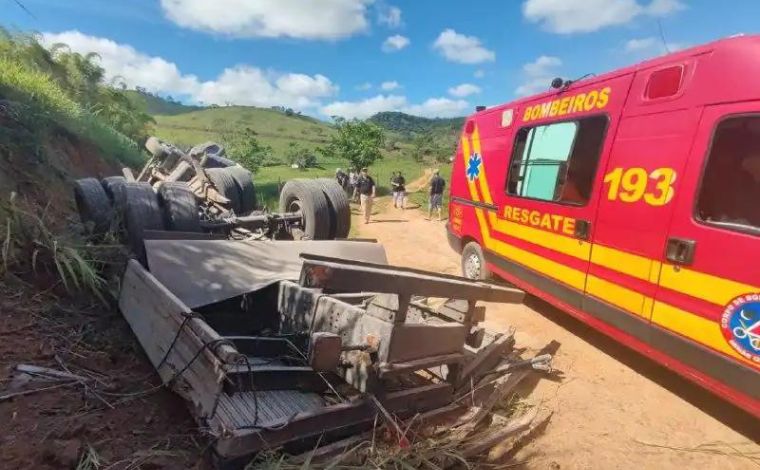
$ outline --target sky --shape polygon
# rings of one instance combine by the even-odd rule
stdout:
[[[740,33],[753,34],[758,28],[760,0],[484,0],[476,1],[446,0],[0,0],[0,25],[9,30],[37,33],[45,44],[66,43],[74,52],[96,52],[111,83],[140,88],[190,104],[285,106],[325,120],[333,116],[364,119],[380,111],[401,111],[430,118],[469,115],[477,105],[492,106],[547,89],[553,77],[576,78],[589,73],[601,73],[672,51]]]

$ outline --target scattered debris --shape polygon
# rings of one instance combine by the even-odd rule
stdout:
[[[383,458],[433,463],[445,467],[457,461],[480,460],[490,448],[535,427],[540,409],[514,417],[495,418],[495,411],[526,375],[549,369],[550,354],[523,360],[513,356],[514,333],[495,335],[478,326],[484,316],[476,301],[521,302],[524,293],[512,288],[457,277],[387,265],[383,248],[376,243],[356,241],[295,242],[155,241],[145,243],[149,269],[130,261],[122,283],[119,306],[164,384],[184,398],[197,422],[211,437],[216,464],[225,468],[241,468],[254,459],[269,459],[273,450],[280,452],[280,463],[291,460],[314,466],[320,460],[345,459],[347,452],[364,467],[383,468]],[[429,307],[426,297],[451,299],[438,308]],[[419,449],[435,442],[436,455]],[[350,259],[335,256],[345,244]],[[499,422],[497,429],[488,428],[491,422]]]

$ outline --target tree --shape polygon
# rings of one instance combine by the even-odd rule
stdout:
[[[384,144],[385,138],[382,129],[375,125],[365,121],[353,120],[349,121],[341,118],[335,118],[336,133],[331,136],[328,145],[320,151],[327,159],[342,159],[348,161],[350,168],[357,169],[370,166],[377,160],[382,158],[381,150]]]
[[[250,171],[255,172],[262,166],[263,162],[267,160],[271,157],[272,151],[271,147],[260,143],[256,137],[256,132],[247,127],[243,132],[228,132],[222,135],[222,140],[225,146],[227,155],[232,159]]]
[[[289,149],[287,155],[286,154],[287,162],[291,165],[296,164],[299,168],[304,169],[317,166],[317,158],[313,151],[305,147],[293,142],[289,143]]]

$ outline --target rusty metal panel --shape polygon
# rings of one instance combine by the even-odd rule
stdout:
[[[232,395],[224,394],[220,396],[215,418],[212,426],[221,426],[227,429],[244,429],[248,427],[257,426],[269,427],[283,424],[296,413],[304,413],[313,412],[324,407],[324,400],[317,393],[308,393],[292,390],[280,390],[278,391],[262,391],[237,393]],[[253,423],[256,416],[257,422]]]
[[[366,242],[344,241],[252,241],[206,240],[145,240],[149,270],[160,282],[190,308],[196,308],[259,289],[281,280],[295,280],[299,278],[303,261],[300,254],[313,254],[336,257],[346,260],[370,262],[377,264],[387,264],[387,257],[382,245]]]

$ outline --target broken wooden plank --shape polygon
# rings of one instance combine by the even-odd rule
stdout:
[[[522,302],[524,295],[523,291],[490,283],[475,281],[460,277],[403,267],[383,265],[358,261],[348,261],[343,259],[307,254],[300,255],[304,261],[299,283],[305,287],[317,287],[348,291],[362,290],[394,294],[406,296],[415,295],[449,298],[454,293],[460,298],[464,299],[514,303]]]
[[[518,418],[512,420],[507,425],[496,430],[485,436],[479,435],[475,442],[465,448],[460,452],[463,457],[468,458],[479,455],[490,450],[492,448],[506,439],[528,429],[539,411],[535,408]]]
[[[428,357],[409,361],[389,363],[384,363],[379,366],[379,378],[387,378],[436,366],[456,364],[464,360],[464,354],[460,353],[455,353]]]
[[[457,385],[458,388],[467,387],[471,386],[471,380],[476,380],[485,372],[497,366],[504,356],[511,351],[515,343],[513,335],[504,335],[497,338],[490,344],[484,347],[474,355],[470,361],[464,364]]]

